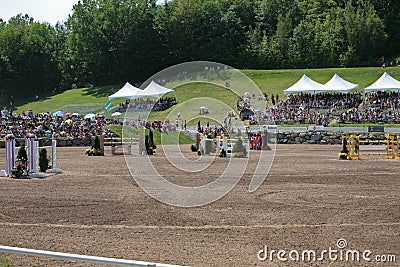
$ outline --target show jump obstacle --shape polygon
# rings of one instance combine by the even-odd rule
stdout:
[[[368,156],[382,156],[386,159],[400,159],[400,136],[387,136],[387,140],[368,140],[360,139],[360,136],[353,135],[349,136],[342,136],[342,145],[347,147],[347,160],[361,160],[361,155]]]
[[[30,177],[35,178],[42,178],[46,176],[42,173],[39,173],[38,169],[39,165],[39,148],[51,148],[51,168],[46,171],[48,173],[61,173],[62,171],[57,168],[57,160],[56,153],[57,141],[53,139],[52,141],[52,145],[50,146],[39,147],[39,142],[34,140],[34,138],[26,138],[25,142],[27,154],[27,169]],[[6,169],[1,171],[0,172],[0,176],[10,176],[12,169],[15,168],[16,154],[15,143],[15,139],[6,140]]]
[[[205,155],[220,155],[221,151],[225,151],[227,157],[233,156],[233,149],[236,144],[238,140],[237,138],[230,138],[227,136],[217,136],[213,139],[208,138],[204,135],[197,135],[197,139],[196,144],[200,149],[201,153]],[[243,138],[242,142],[248,144],[248,149],[253,150],[270,150],[267,143],[267,138],[266,134],[256,133],[250,133],[247,138]]]
[[[231,139],[225,136],[218,136],[214,139],[207,138],[206,136],[200,136],[199,145],[199,147],[202,152],[202,154],[207,155],[215,154],[216,156],[220,151],[224,150],[226,152],[226,156],[231,156],[233,148],[237,141],[237,139]]]

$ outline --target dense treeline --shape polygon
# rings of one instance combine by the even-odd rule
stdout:
[[[207,0],[172,0],[158,6],[155,0],[84,0],[75,5],[67,21],[53,26],[35,21],[27,15],[17,15],[6,22],[0,21],[0,97],[2,101],[28,95],[41,94],[62,88],[81,86],[86,83],[105,84],[122,83],[126,81],[140,82],[161,69],[177,63],[196,60],[205,60],[222,62],[238,68],[307,68],[380,65],[383,54],[388,63],[400,55],[400,21],[396,18],[400,11],[400,4],[398,0]]]

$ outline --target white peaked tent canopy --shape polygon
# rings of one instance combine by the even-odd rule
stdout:
[[[319,93],[332,92],[343,93],[347,94],[348,93],[352,90],[359,87],[358,84],[354,84],[343,79],[337,74],[333,74],[335,75],[325,84],[320,88]]]
[[[134,98],[136,94],[142,91],[141,89],[135,87],[128,82],[122,87],[122,88],[112,95],[108,97],[108,100],[111,100],[117,98],[125,98],[130,99]]]
[[[287,89],[283,91],[285,93],[283,94],[298,93],[306,93],[313,94],[318,93],[319,88],[323,85],[319,83],[314,81],[304,74],[299,81],[298,81],[293,85]]]
[[[142,90],[135,95],[135,98],[146,97],[155,97],[159,98],[168,93],[175,93],[175,91],[164,87],[160,85],[153,81],[143,90]]]
[[[378,80],[371,85],[365,88],[365,92],[367,93],[373,91],[395,91],[399,92],[400,90],[400,82],[392,77],[387,73],[385,72]]]

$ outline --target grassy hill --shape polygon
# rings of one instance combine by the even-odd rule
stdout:
[[[209,99],[203,98],[205,97],[218,100],[230,107],[235,108],[236,104],[237,96],[233,93],[223,87],[217,85],[204,83],[194,83],[190,84],[186,84],[175,88],[176,96],[178,103],[182,103],[190,99],[197,98],[190,103],[186,103],[183,106],[179,105],[172,108],[174,110],[169,109],[161,112],[152,113],[149,118],[152,119],[165,120],[167,117],[175,119],[179,110],[187,118],[196,117],[199,111],[199,107],[206,106],[211,109],[215,106],[213,114],[214,116],[218,113],[220,115],[225,114],[228,109],[224,107],[218,108],[220,105],[217,106],[215,103],[211,104]],[[193,123],[189,123],[190,126]],[[212,112],[210,109],[210,114]]]
[[[118,90],[119,86],[101,86],[101,87],[73,89],[67,90],[59,94],[56,94],[44,97],[39,96],[39,100],[35,101],[28,99],[21,101],[25,104],[18,105],[16,112],[19,113],[28,109],[32,109],[35,113],[48,112],[46,111],[52,112],[60,110],[66,113],[69,112],[78,112],[83,114],[88,113],[93,113],[103,112],[107,97]]]
[[[262,91],[268,94],[278,94],[283,95],[283,90],[291,86],[304,74],[318,82],[325,83],[336,73],[346,80],[360,85],[360,90],[371,84],[377,79],[386,71],[395,78],[400,80],[400,67],[395,67],[383,69],[379,67],[372,67],[370,68],[346,68],[324,69],[276,70],[243,70],[243,73],[253,80]],[[31,99],[26,99],[24,104],[18,105],[16,112],[21,112],[28,109],[32,109],[35,113],[46,112],[48,111],[53,112],[59,110],[66,112],[78,112],[82,114],[91,113],[102,113],[108,96],[117,91],[123,85],[91,88],[71,89],[59,94],[51,95],[35,101],[31,101]],[[175,88],[178,102],[183,102],[192,98],[205,96],[219,100],[233,107],[236,102],[236,96],[222,87],[210,84],[202,83],[191,83]],[[170,110],[151,115],[151,118],[165,119]],[[113,100],[113,107],[116,108],[120,102],[124,102],[124,100]],[[109,113],[111,115],[112,109]]]

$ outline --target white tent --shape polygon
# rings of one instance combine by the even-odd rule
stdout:
[[[379,79],[369,86],[365,88],[365,92],[367,93],[373,91],[395,91],[399,92],[400,90],[400,82],[392,77],[387,73],[385,72]]]
[[[325,84],[320,88],[319,93],[325,93],[332,92],[343,93],[347,94],[348,93],[352,90],[359,87],[358,84],[354,84],[343,79],[337,74],[333,74],[335,75]]]
[[[135,95],[135,98],[146,97],[155,97],[159,98],[168,93],[175,92],[175,91],[161,86],[153,81],[143,90],[142,90]]]
[[[134,98],[136,94],[142,91],[141,89],[135,87],[128,82],[122,87],[122,88],[112,95],[108,97],[108,100],[111,100],[117,98],[125,98],[130,99]]]
[[[304,74],[296,83],[287,89],[283,91],[285,93],[283,94],[298,93],[306,93],[313,94],[317,93],[322,84],[319,83],[314,81]]]

